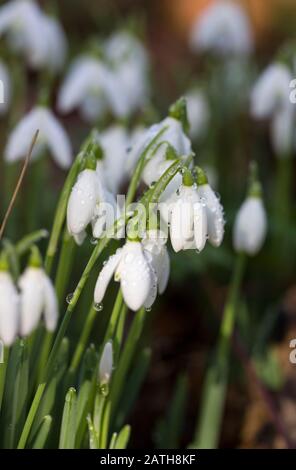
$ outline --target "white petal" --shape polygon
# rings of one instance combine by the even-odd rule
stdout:
[[[209,184],[205,184],[198,187],[198,193],[202,202],[205,204],[207,212],[208,230],[209,241],[213,246],[218,247],[220,246],[223,240],[224,234],[224,227],[225,223],[224,219],[223,208],[218,197],[212,189]]]
[[[194,51],[213,51],[222,55],[231,53],[236,54],[245,55],[249,54],[253,46],[253,40],[250,22],[247,14],[244,10],[242,6],[234,2],[226,0],[221,0],[213,2],[207,7],[202,12],[198,17],[193,26],[190,38],[190,45]]]
[[[73,237],[75,241],[78,246],[81,246],[86,238],[87,234],[86,231],[83,230],[83,231],[76,234],[73,234]]]
[[[259,252],[266,238],[267,226],[267,222],[266,213],[261,199],[254,197],[248,197],[242,205],[238,212],[235,222],[233,236],[234,247],[238,251],[242,251],[250,255],[254,255]]]
[[[9,108],[10,107],[11,99],[11,91],[12,93],[11,86],[11,77],[8,69],[6,65],[2,62],[0,62],[0,77],[1,83],[3,86],[2,92],[0,96],[0,99],[3,97],[2,101],[0,100],[0,115],[5,114]]]
[[[13,130],[10,135],[4,153],[6,161],[13,162],[18,160],[24,158],[29,149],[32,139],[37,130],[41,131],[40,127],[41,123],[40,120],[40,116],[38,108],[34,108],[24,117],[20,121]],[[38,141],[42,140],[42,135],[39,134]]]
[[[167,286],[169,278],[170,272],[170,260],[168,252],[166,247],[163,247],[163,249],[161,259],[161,269],[159,269],[158,274],[158,288],[159,294],[163,294]]]
[[[70,141],[68,136],[64,128],[50,110],[44,109],[44,116],[43,131],[45,136],[47,140],[48,145],[57,164],[62,168],[67,168],[71,165],[72,159],[72,153]]]
[[[210,115],[210,111],[208,103],[205,96],[201,91],[197,90],[192,90],[186,94],[187,110],[188,118],[190,125],[190,136],[195,139],[200,138],[205,132],[207,128],[209,121]]]
[[[121,259],[115,275],[115,279],[120,279],[122,292],[125,302],[131,310],[136,311],[143,306],[150,292],[151,286],[151,277],[150,268],[144,255],[142,246],[140,242],[127,242],[123,249]]]
[[[47,15],[43,15],[43,33],[47,39],[47,61],[46,65],[53,71],[59,71],[63,66],[65,62],[67,51],[67,41],[63,30],[59,22],[55,19]]]
[[[99,368],[99,372],[100,384],[104,384],[109,383],[111,376],[113,368],[113,352],[112,341],[111,343],[110,341],[105,344],[100,361]]]
[[[148,262],[149,269],[150,273],[150,289],[147,297],[145,300],[144,305],[146,309],[150,309],[155,301],[157,296],[157,288],[158,284],[157,281],[158,281],[156,273],[154,269],[150,263]]]
[[[94,299],[95,303],[101,303],[103,299],[108,285],[121,259],[122,249],[118,249],[115,254],[110,257],[104,265],[98,277],[95,288],[94,295]]]
[[[49,277],[43,272],[43,283],[44,305],[44,318],[46,329],[51,332],[55,330],[57,324],[58,318],[58,304],[55,290],[53,285]]]
[[[207,225],[207,215],[206,208],[200,203],[195,203],[194,206],[194,237],[196,249],[201,252],[204,248],[206,243],[207,237],[208,226]]]
[[[38,324],[39,323],[44,306],[43,285],[43,273],[41,269],[35,268],[27,268],[21,277],[19,282],[19,286],[21,291],[20,298],[21,315],[20,322],[20,334],[23,336],[27,336],[34,331]]]
[[[91,221],[94,215],[97,198],[97,175],[95,170],[86,169],[80,173],[69,198],[67,209],[67,224],[69,233],[77,235],[84,231],[87,226]]]
[[[16,289],[11,277],[8,273],[4,272],[0,272],[0,338],[6,346],[11,346],[17,336],[19,324],[19,297]]]
[[[83,112],[88,112],[91,106],[91,113],[93,117],[95,117],[100,114],[100,108],[105,107],[106,97],[106,84],[109,78],[108,71],[105,65],[100,61],[88,56],[82,56],[73,63],[67,76],[60,90],[58,98],[58,109],[63,112],[68,112],[79,106],[83,106]],[[92,106],[91,104],[93,99],[94,101]],[[98,108],[96,113],[96,107]]]

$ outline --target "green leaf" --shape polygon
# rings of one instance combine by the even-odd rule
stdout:
[[[131,427],[128,425],[126,425],[119,433],[115,443],[115,449],[119,449],[121,450],[126,449],[130,436],[131,431]]]
[[[188,383],[186,377],[180,376],[177,382],[174,394],[165,420],[159,425],[157,440],[157,447],[161,449],[173,449],[180,448],[180,438],[182,434],[185,415],[185,409],[188,391]]]
[[[12,349],[8,367],[7,379],[4,402],[4,408],[5,412],[4,416],[5,428],[5,435],[4,444],[6,448],[12,448],[15,446],[17,438],[24,421],[26,409],[25,407],[28,397],[28,383],[29,361],[28,348],[26,340],[20,340],[15,343]]]
[[[45,447],[47,439],[51,429],[52,421],[52,417],[49,415],[45,415],[47,416],[44,416],[40,424],[35,437],[32,445],[32,449],[42,449]]]
[[[76,421],[77,415],[77,408],[77,402],[76,391],[74,388],[70,388],[66,395],[65,403],[63,413],[60,435],[59,448],[62,449],[74,449],[75,447]]]
[[[123,393],[121,397],[121,405],[118,410],[116,414],[116,428],[120,428],[128,415],[132,407],[135,402],[143,382],[145,380],[151,357],[151,349],[143,349],[139,354],[139,356],[126,383]]]

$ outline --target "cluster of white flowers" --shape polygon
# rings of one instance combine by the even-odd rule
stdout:
[[[66,113],[78,108],[85,119],[93,122],[107,112],[112,112],[115,117],[120,118],[126,117],[135,111],[142,108],[147,101],[148,93],[148,84],[147,80],[148,64],[147,52],[137,39],[127,32],[122,32],[114,35],[102,45],[101,58],[93,54],[84,55],[75,60],[70,69],[60,90],[58,98],[58,107],[61,112]]]
[[[58,305],[55,290],[50,279],[45,272],[41,265],[40,256],[36,248],[34,248],[28,266],[19,279],[17,288],[9,271],[9,266],[5,255],[3,255],[0,264],[0,338],[6,346],[10,346],[18,335],[23,336],[28,336],[36,329],[43,315],[46,329],[51,332],[55,330],[58,318]]]
[[[12,49],[22,54],[30,66],[36,69],[48,68],[51,72],[55,72],[61,69],[65,61],[67,50],[67,43],[64,32],[60,24],[57,20],[43,12],[37,3],[32,0],[14,0],[4,5],[0,9],[0,36],[5,35]]]
[[[296,109],[294,104],[290,100],[290,84],[293,78],[292,73],[286,65],[278,62],[269,65],[259,78],[257,82],[254,86],[251,95],[251,113],[254,118],[259,119],[271,119],[271,139],[276,155],[280,157],[285,157],[290,155],[294,145],[294,130],[296,119]]]
[[[171,107],[169,117],[148,129],[138,133],[135,143],[129,153],[128,163],[132,169],[140,157],[145,152],[145,164],[142,174],[143,183],[150,187],[161,178],[174,162],[180,161],[184,169],[173,176],[162,194],[155,210],[159,210],[162,221],[160,226],[146,228],[143,233],[139,230],[136,234],[127,230],[127,239],[124,245],[104,264],[95,288],[94,300],[97,305],[102,302],[108,285],[113,275],[116,281],[120,282],[122,292],[125,302],[134,311],[143,306],[150,309],[158,293],[163,293],[168,282],[170,270],[170,261],[166,245],[169,232],[172,248],[176,251],[192,249],[202,252],[207,240],[216,248],[222,243],[224,232],[224,221],[223,210],[218,197],[209,184],[205,173],[199,168],[194,168],[191,163],[186,170],[186,163],[192,152],[191,143],[184,130],[187,126],[185,100],[180,100]],[[126,138],[117,132],[119,143],[115,143],[116,152],[109,151],[109,155],[98,159],[96,153],[101,157],[101,152],[88,151],[86,168],[79,174],[68,201],[67,219],[68,229],[79,244],[84,240],[86,226],[91,223],[94,237],[98,239],[115,220],[106,213],[106,201],[111,208],[115,206],[115,202],[107,188],[109,174],[115,176],[115,188],[119,188],[116,177],[117,171],[112,172],[120,153],[120,143],[126,142]],[[97,143],[103,140],[96,136]],[[111,135],[116,131],[111,128]],[[116,164],[122,168],[120,161]],[[130,208],[125,208],[126,213]]]
[[[230,0],[215,0],[203,11],[194,24],[190,36],[190,43],[192,50],[197,51],[212,52],[218,55],[226,56],[227,55],[246,56],[252,51],[253,45],[253,35],[249,19],[243,8],[236,1]]]

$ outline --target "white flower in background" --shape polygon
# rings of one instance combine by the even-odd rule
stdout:
[[[99,377],[100,385],[102,385],[109,384],[111,377],[113,369],[113,349],[112,342],[110,341],[105,344],[101,357],[99,365]]]
[[[243,203],[237,214],[234,226],[233,239],[234,246],[236,251],[245,253],[252,256],[258,253],[262,247],[266,237],[267,229],[267,219],[265,210],[260,194],[251,194]]]
[[[120,117],[123,115],[121,108],[121,90],[118,89],[116,76],[101,59],[85,55],[74,61],[63,83],[58,96],[58,107],[61,112],[67,113],[72,111],[77,107],[85,119],[91,122],[96,120],[109,110],[113,112],[115,116]]]
[[[69,138],[65,130],[58,120],[51,111],[51,110],[43,106],[37,106],[30,111],[16,126],[13,130],[10,135],[4,153],[6,162],[13,162],[24,158],[29,149],[33,137],[38,129],[39,131],[38,139],[33,151],[33,157],[38,157],[47,147],[56,162],[61,168],[67,168],[71,165],[72,159],[72,151]]]
[[[271,119],[271,138],[276,154],[281,157],[290,154],[294,139],[295,111],[295,107],[290,101],[290,83],[293,77],[288,67],[283,64],[275,63],[269,66],[262,74],[257,81],[251,93],[251,113],[254,118],[259,119]]]
[[[107,61],[109,62],[116,76],[118,89],[121,95],[121,109],[120,111],[122,116],[127,116],[138,109],[141,109],[147,102],[149,96],[148,77],[148,58],[146,50],[140,42],[132,35],[127,32],[119,32],[111,36],[105,43],[105,53]]]
[[[126,166],[127,152],[129,144],[129,137],[127,132],[123,126],[117,125],[113,125],[98,135],[98,142],[103,151],[103,157],[101,161],[101,167],[106,185],[113,194],[117,194],[121,185],[127,176]]]
[[[86,236],[86,227],[91,223],[94,237],[99,238],[105,229],[115,222],[115,201],[113,197],[106,189],[102,181],[100,168],[96,168],[96,162],[91,162],[89,166],[79,174],[76,182],[73,187],[68,201],[67,212],[67,225],[69,233],[73,236],[77,244],[82,244]]]
[[[237,2],[229,0],[217,0],[212,3],[203,11],[194,24],[190,36],[190,44],[193,51],[200,51],[213,52],[219,55],[226,55],[230,54],[241,55],[247,55],[252,51],[253,45],[253,36],[249,18],[245,10]]]
[[[6,65],[1,61],[0,64],[0,80],[2,84],[2,88],[1,92],[3,92],[3,96],[1,96],[1,98],[3,97],[3,102],[0,101],[0,115],[1,115],[5,114],[8,110],[10,106],[11,100],[11,77],[8,69]]]
[[[157,278],[158,292],[160,295],[164,292],[167,286],[169,278],[170,272],[170,260],[168,252],[166,245],[167,241],[167,237],[164,232],[157,230],[149,230],[146,234],[142,242],[144,248],[146,252],[148,252],[151,258],[151,263],[156,273]]]
[[[176,199],[170,204],[169,211],[170,237],[172,246],[175,252],[182,250],[195,249],[201,252],[205,246],[207,238],[207,211],[198,194],[196,185],[195,185],[189,171],[187,171],[183,176],[183,184],[178,191]]]
[[[110,257],[103,267],[99,275],[96,285],[94,295],[94,300],[96,304],[100,304],[103,300],[107,287],[114,273],[115,281],[120,282],[122,292],[124,300],[127,305],[131,310],[136,311],[143,306],[148,309],[152,306],[157,294],[157,277],[150,260],[146,253],[141,242],[137,241],[127,240],[123,248],[118,249],[114,255]]]
[[[143,145],[143,141],[147,138],[147,128],[141,125],[137,125],[130,133],[129,140],[129,145],[127,151],[125,167],[126,175],[131,176],[140,156],[140,153],[133,151],[134,148],[139,149]]]
[[[19,296],[16,288],[8,269],[8,264],[3,256],[0,262],[0,338],[3,342],[5,346],[11,346],[13,343],[18,333],[19,325]]]
[[[187,109],[188,118],[190,125],[189,134],[192,139],[198,139],[204,135],[207,129],[209,121],[210,115],[210,111],[208,103],[206,97],[203,92],[197,89],[189,91],[186,95]]]
[[[213,190],[209,184],[206,174],[199,168],[197,168],[197,192],[199,196],[201,201],[205,206],[207,215],[207,219],[208,239],[211,244],[216,247],[220,246],[223,240],[224,234],[224,228],[225,224],[223,208],[217,195]]]
[[[60,68],[64,63],[67,47],[64,33],[59,23],[54,19],[44,14],[37,4],[32,0],[15,0],[3,5],[0,9],[0,36],[7,35],[9,43],[13,49],[24,54],[29,65],[37,69],[46,67],[54,71]]]
[[[61,70],[65,63],[66,58],[68,49],[67,39],[63,30],[60,23],[54,18],[46,15],[43,15],[42,23],[43,33],[47,41],[47,48],[46,61],[45,65],[53,72]]]
[[[43,315],[46,329],[51,332],[55,330],[58,319],[58,304],[55,290],[52,282],[45,272],[41,265],[40,253],[35,249],[32,253],[28,266],[22,275],[19,280],[20,296],[20,335],[27,336],[35,330]]]

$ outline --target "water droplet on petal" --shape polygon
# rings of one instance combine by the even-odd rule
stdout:
[[[94,305],[94,309],[97,311],[102,311],[103,309],[103,304],[101,303],[95,303]]]

